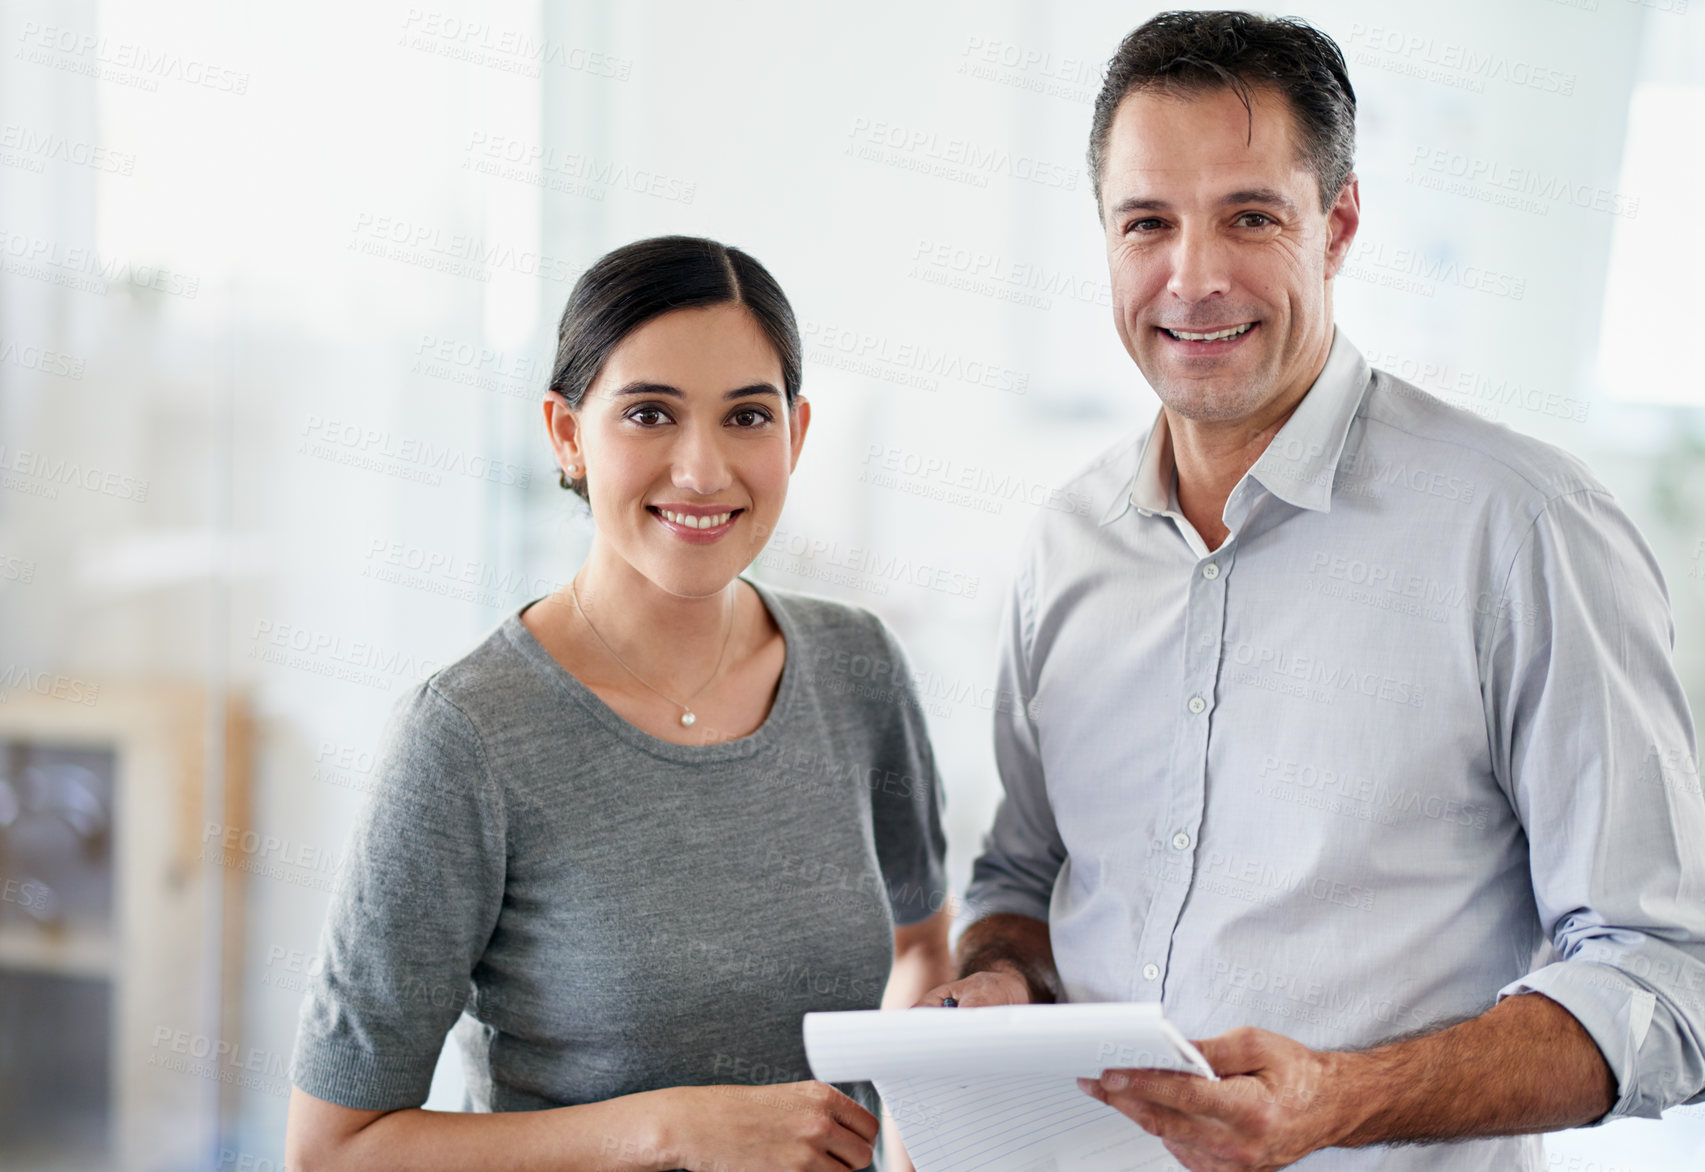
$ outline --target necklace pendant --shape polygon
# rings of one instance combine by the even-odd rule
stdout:
[[[686,727],[690,727],[697,721],[695,716],[689,709],[680,716],[680,724]]]

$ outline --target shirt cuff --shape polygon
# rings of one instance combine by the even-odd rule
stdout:
[[[1586,1126],[1597,1126],[1617,1118],[1630,1117],[1658,1118],[1666,1104],[1639,1085],[1639,1053],[1649,1033],[1657,998],[1613,966],[1581,961],[1561,961],[1547,966],[1505,986],[1498,993],[1499,1002],[1509,995],[1537,992],[1556,1002],[1573,1015],[1595,1042],[1617,1081],[1619,1099],[1606,1115]]]

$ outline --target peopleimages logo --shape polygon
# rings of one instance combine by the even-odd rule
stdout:
[[[8,447],[0,443],[0,486],[49,499],[56,499],[61,486],[71,486],[123,500],[145,502],[148,494],[148,481],[85,464],[78,460]]]
[[[1496,203],[1503,196],[1528,196],[1630,219],[1637,218],[1640,198],[1530,167],[1517,166],[1494,159],[1472,156],[1458,150],[1421,145],[1414,148],[1409,161],[1413,177],[1418,173],[1441,181],[1454,180],[1471,186],[1463,189],[1442,187],[1438,188]],[[1536,208],[1511,203],[1520,210],[1535,210],[1544,215],[1547,208],[1542,204]],[[1438,186],[1412,177],[1411,181],[1426,186]]]
[[[61,242],[37,237],[21,232],[0,229],[0,265],[5,273],[100,295],[106,294],[112,284],[148,289],[164,294],[194,299],[199,293],[199,277],[177,272],[158,265],[137,264],[125,258],[104,255],[87,246],[65,246]]]
[[[21,345],[11,340],[0,339],[0,364],[6,364],[48,375],[76,380],[82,380],[87,360],[34,345],[25,344]]]
[[[850,134],[846,152],[864,160],[883,163],[981,187],[987,185],[988,176],[1001,176],[1066,191],[1077,190],[1078,166],[1042,160],[990,143],[982,143],[962,135],[944,134],[933,129],[856,116]]]
[[[1111,283],[1097,276],[1088,277],[1041,263],[1016,261],[997,252],[960,246],[952,242],[920,238],[911,253],[915,274],[931,282],[989,295],[1042,309],[1052,308],[1052,297],[1059,296],[1090,305],[1105,307],[1111,306]]]
[[[474,130],[470,140],[466,168],[477,173],[521,182],[566,194],[602,200],[606,190],[624,190],[672,202],[691,204],[696,196],[697,183],[664,173],[652,167],[636,166],[577,152],[563,151],[552,145],[529,142],[503,135]]]
[[[494,269],[568,284],[577,278],[581,266],[571,260],[528,249],[398,217],[363,211],[357,214],[348,248],[360,254],[407,264],[486,282]]]
[[[1084,104],[1093,103],[1102,82],[1102,58],[1092,55],[1075,57],[1012,42],[970,35],[956,68],[959,74],[1031,92]]]
[[[99,701],[100,685],[79,678],[58,673],[34,670],[22,665],[11,664],[0,668],[0,702],[4,702],[7,692],[26,692],[84,706],[92,706]]]
[[[398,45],[536,79],[544,65],[617,81],[627,81],[634,65],[631,59],[535,35],[522,29],[498,26],[479,20],[469,20],[447,13],[410,7],[403,22],[403,32]]]
[[[13,123],[0,125],[0,155],[0,161],[15,162],[30,170],[40,172],[45,162],[53,161],[129,177],[134,171],[136,157],[133,153],[113,150],[101,145],[67,137],[61,134]]]
[[[370,538],[366,563],[359,575],[364,578],[481,605],[498,606],[513,601],[550,594],[562,585],[555,579],[504,568],[445,549],[425,547],[383,537]]]
[[[951,595],[975,598],[980,588],[980,577],[935,564],[928,558],[916,559],[889,551],[885,552],[868,546],[842,546],[839,542],[818,536],[778,529],[770,537],[765,550],[809,562],[818,562],[860,572],[876,578],[907,583]]]
[[[210,63],[176,51],[161,50],[134,42],[32,21],[23,22],[18,37],[17,59],[120,84],[155,93],[162,79],[240,96],[246,94],[251,74]]]
[[[1483,93],[1485,82],[1499,82],[1564,97],[1573,95],[1578,75],[1503,53],[1485,51],[1464,44],[1411,33],[1401,29],[1353,23],[1348,43],[1363,50],[1354,57],[1357,63]]]
[[[311,414],[304,421],[298,453],[368,471],[374,471],[438,486],[446,473],[523,489],[531,482],[531,470],[509,462],[469,452],[452,444],[439,444],[427,439],[398,434],[387,429]]]
[[[972,386],[1021,395],[1029,389],[1030,373],[943,348],[933,348],[927,343],[899,339],[808,318],[801,323],[801,335],[807,347],[807,360],[847,371],[933,392],[939,389],[939,379],[950,379]]]
[[[1087,517],[1091,509],[1088,499],[1074,490],[1064,490],[1009,472],[961,462],[950,457],[917,452],[874,443],[868,444],[860,481],[998,514],[1005,503],[1013,501]]]
[[[248,657],[264,663],[291,668],[343,681],[386,690],[400,679],[417,679],[431,674],[444,665],[438,661],[366,640],[348,640],[339,634],[300,625],[263,620],[256,621]]]

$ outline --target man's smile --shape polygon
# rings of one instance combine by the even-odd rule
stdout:
[[[1156,331],[1174,351],[1192,356],[1220,354],[1239,347],[1260,325],[1260,321],[1252,321],[1200,330],[1187,330],[1156,326]]]

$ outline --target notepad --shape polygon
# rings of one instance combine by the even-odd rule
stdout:
[[[1096,1076],[1108,1068],[1139,1067],[1186,1071],[1213,1079],[1211,1066],[1164,1017],[1159,1004],[1097,1004],[806,1013],[803,1040],[814,1076],[825,1082],[873,1081],[899,1129],[918,1172],[1157,1172],[1179,1167],[1161,1144],[1124,1116],[1081,1092],[1075,1078]]]

